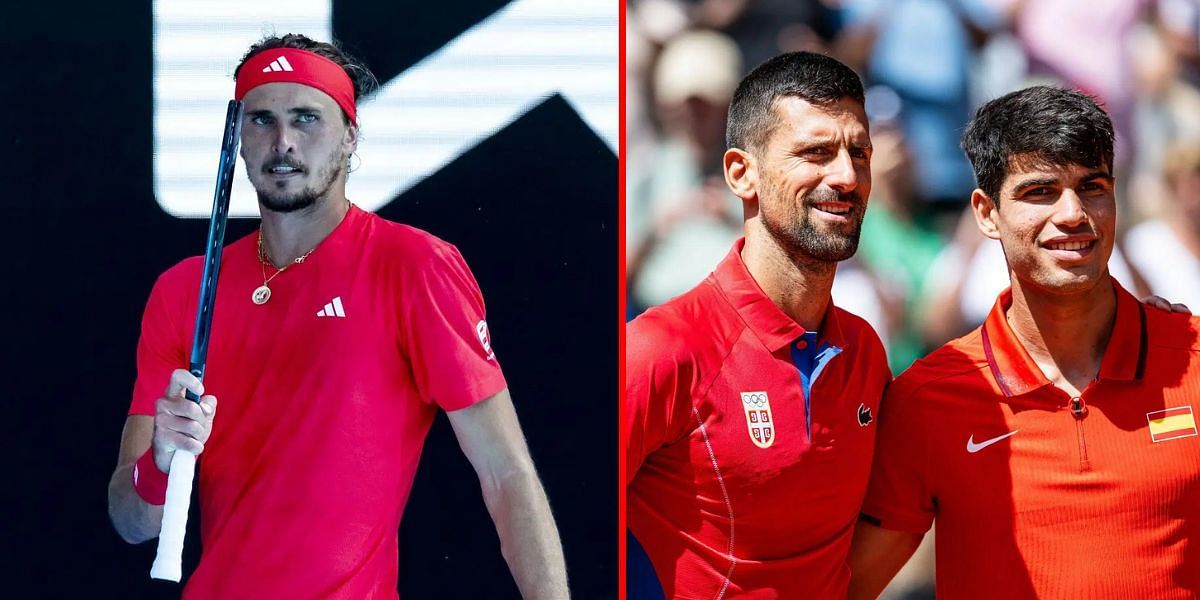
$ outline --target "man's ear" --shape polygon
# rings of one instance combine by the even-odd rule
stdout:
[[[347,127],[343,142],[346,146],[347,154],[348,155],[356,151],[359,138],[359,129],[358,124],[350,123]]]
[[[757,184],[758,180],[757,165],[752,155],[747,151],[737,148],[729,148],[724,154],[723,159],[724,175],[726,183],[730,190],[744,202],[752,202],[757,201]]]
[[[978,227],[985,236],[991,239],[1000,239],[1000,234],[996,219],[998,215],[998,208],[995,200],[978,188],[971,193],[971,207]]]

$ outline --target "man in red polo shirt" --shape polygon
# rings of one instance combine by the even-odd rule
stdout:
[[[828,598],[845,596],[849,575],[845,560],[868,475],[879,399],[890,377],[882,344],[868,324],[831,304],[830,292],[837,263],[854,254],[870,188],[870,142],[861,84],[854,72],[829,57],[805,52],[781,55],[756,68],[739,84],[730,108],[724,162],[727,185],[745,204],[745,235],[707,279],[691,291],[643,314],[628,325],[623,436],[627,446],[628,593],[630,598]]]
[[[1196,418],[1200,402],[1200,318],[1146,308],[1115,282],[1106,269],[1116,232],[1112,125],[1106,114],[1086,95],[1056,88],[1032,87],[984,104],[964,133],[963,146],[975,168],[978,184],[971,201],[980,231],[1003,244],[1012,287],[1002,294],[982,326],[916,363],[890,386],[882,415],[874,469],[853,548],[851,598],[874,598],[908,558],[935,519],[937,594],[945,598],[1195,598],[1200,592],[1200,447]]]
[[[482,294],[457,249],[425,232],[384,220],[349,203],[345,194],[347,159],[359,140],[355,103],[374,81],[366,68],[333,45],[296,35],[269,38],[251,48],[235,72],[236,96],[245,102],[241,152],[262,212],[261,229],[225,248],[213,320],[207,378],[203,384],[185,370],[194,324],[202,262],[198,256],[179,263],[160,276],[147,302],[137,354],[138,375],[122,440],[120,458],[109,487],[110,515],[121,537],[135,544],[159,535],[166,475],[176,448],[201,453],[198,480],[203,553],[183,592],[184,598],[397,598],[398,528],[428,430],[439,408],[445,411],[465,454],[479,474],[483,495],[518,587],[526,597],[567,598],[565,564],[553,517],[529,455],[488,333]],[[204,395],[198,405],[184,398],[184,389],[221,397]]]

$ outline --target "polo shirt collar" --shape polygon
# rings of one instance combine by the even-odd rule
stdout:
[[[1018,396],[1051,384],[1011,330],[1004,314],[1013,302],[1010,287],[999,296],[981,329],[983,350],[993,377],[1006,397]],[[1116,296],[1116,320],[1102,360],[1099,378],[1124,381],[1140,380],[1144,372],[1147,347],[1145,307],[1113,279],[1112,283]]]
[[[746,238],[740,238],[734,245],[730,252],[715,269],[713,278],[739,316],[771,352],[778,351],[800,338],[807,331],[787,315],[763,292],[746,267],[741,257]],[[819,339],[839,348],[845,348],[845,339],[831,301],[824,317]]]

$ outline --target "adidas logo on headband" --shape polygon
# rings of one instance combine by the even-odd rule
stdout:
[[[250,90],[260,85],[271,83],[294,83],[312,87],[328,95],[342,110],[351,121],[357,122],[353,82],[342,67],[328,58],[307,50],[290,48],[280,48],[254,55],[244,63],[241,75],[237,77],[234,98],[242,100]]]
[[[286,57],[281,55],[276,60],[272,62],[261,70],[265,73],[275,71],[292,71],[294,70],[287,60]]]

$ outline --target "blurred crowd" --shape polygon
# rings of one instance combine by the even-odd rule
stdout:
[[[837,304],[870,320],[888,347],[891,365],[897,373],[930,350],[978,325],[1008,280],[999,243],[983,239],[966,210],[975,181],[958,143],[964,125],[982,102],[1033,83],[1050,83],[1077,88],[1095,96],[1111,114],[1118,133],[1116,165],[1121,235],[1109,269],[1124,286],[1142,297],[1152,293],[1200,309],[1200,43],[1200,0],[864,0],[629,0],[627,7],[627,271],[630,317],[689,289],[705,277],[741,234],[742,205],[725,187],[721,171],[726,110],[735,85],[753,66],[782,51],[809,50],[830,54],[855,68],[864,79],[874,144],[873,187],[858,256],[840,266],[833,293]]]
[[[980,103],[1033,83],[1050,83],[1080,89],[1096,97],[1110,114],[1117,130],[1116,157],[1120,231],[1109,272],[1138,296],[1156,294],[1200,310],[1200,0],[850,0],[627,0],[627,270],[629,318],[692,287],[709,273],[742,233],[742,206],[724,185],[721,167],[726,109],[738,80],[753,67],[781,51],[810,50],[833,55],[857,70],[864,80],[875,152],[872,164],[874,184],[858,254],[840,266],[833,293],[835,303],[866,318],[882,336],[896,374],[939,345],[979,325],[1008,280],[1001,247],[980,234],[967,210],[975,180],[958,144],[962,129]],[[890,589],[887,597],[932,597],[932,564],[926,551]]]

